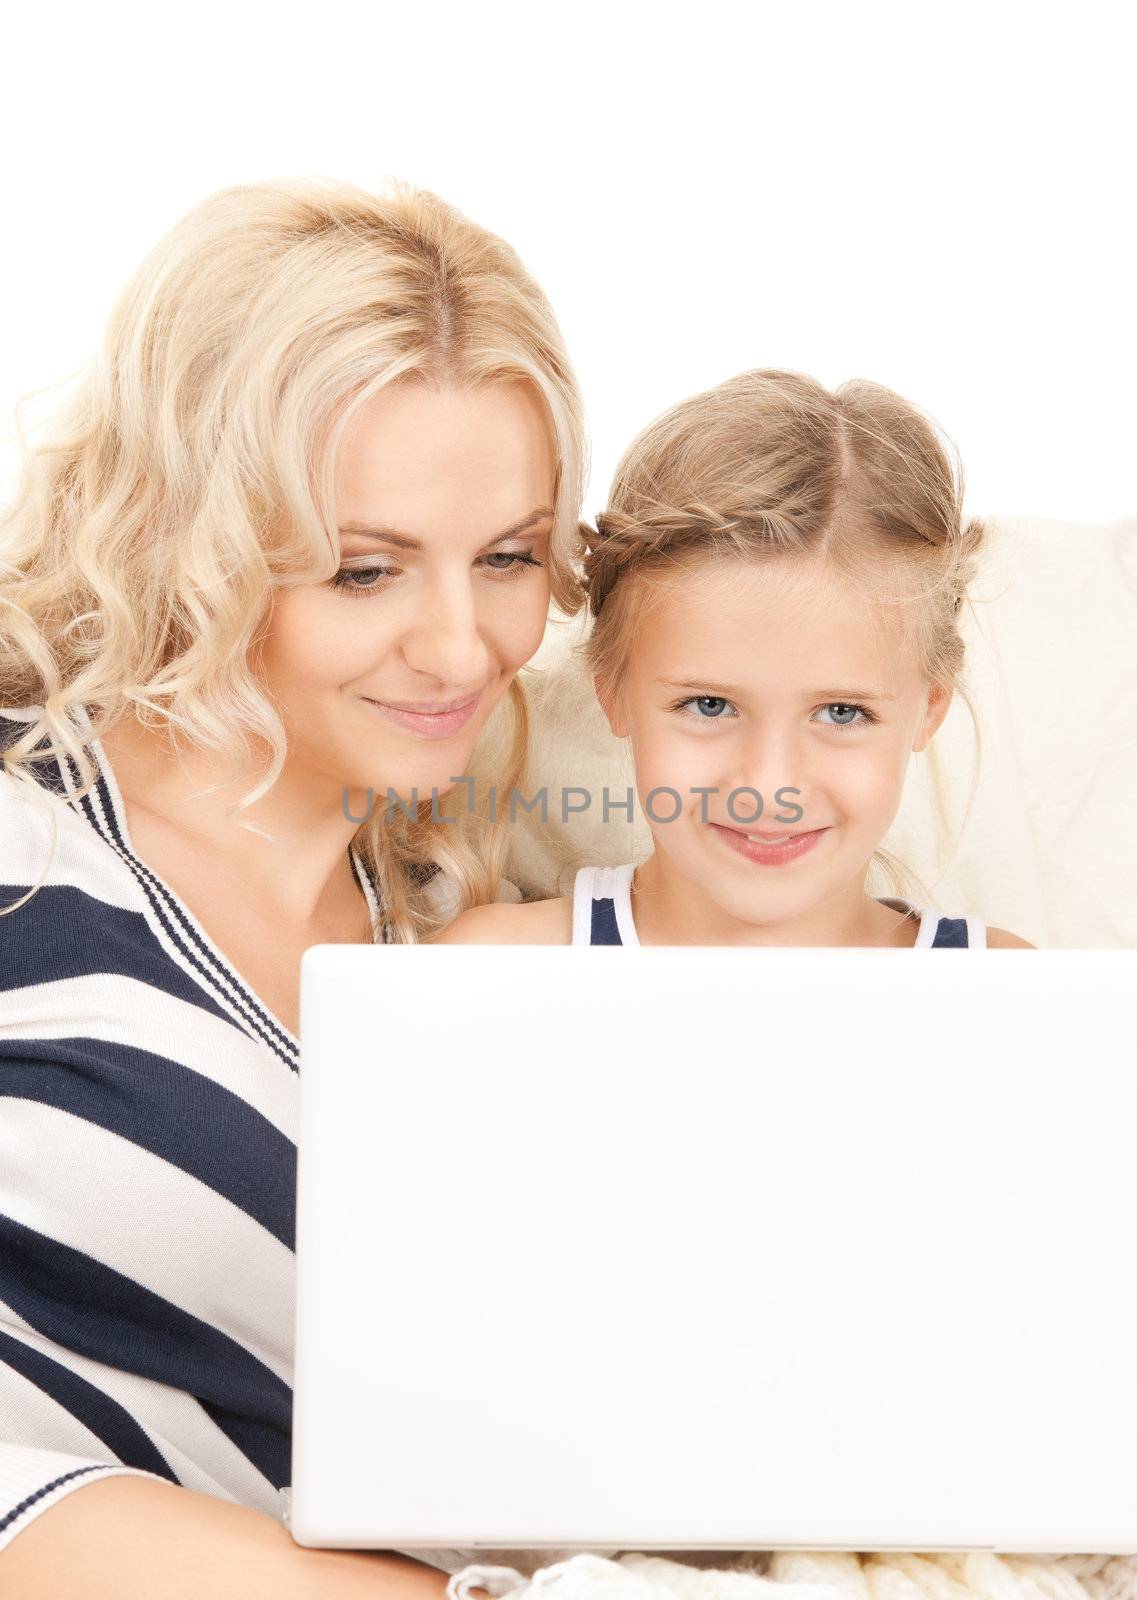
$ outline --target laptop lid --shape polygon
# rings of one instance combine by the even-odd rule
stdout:
[[[1137,1090],[1132,1027],[1137,951],[313,946],[302,961],[297,1328],[291,1529],[300,1544],[352,1548],[853,1549],[1137,1552],[1137,1291],[1130,1261],[1137,1204]]]

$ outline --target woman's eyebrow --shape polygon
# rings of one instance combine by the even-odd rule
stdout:
[[[339,529],[341,535],[354,535],[379,542],[385,542],[404,549],[417,550],[423,548],[420,541],[392,527],[350,521],[341,525]],[[539,507],[502,531],[489,542],[494,543],[520,534],[554,514],[548,507]]]

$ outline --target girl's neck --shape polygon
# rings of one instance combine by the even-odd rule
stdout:
[[[863,879],[851,882],[837,894],[791,918],[759,923],[746,922],[732,915],[709,896],[699,884],[683,876],[667,855],[657,849],[634,873],[631,890],[633,915],[638,936],[642,944],[675,944],[827,947],[912,945],[916,935],[916,923],[867,895]]]

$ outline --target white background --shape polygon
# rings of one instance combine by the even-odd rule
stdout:
[[[685,5],[363,5],[35,6],[25,1],[6,23],[3,95],[5,249],[0,254],[0,380],[5,478],[11,474],[10,415],[18,395],[64,378],[88,357],[117,290],[158,235],[211,190],[281,174],[339,175],[374,189],[389,173],[432,188],[511,241],[553,300],[584,390],[595,445],[586,513],[600,510],[615,458],[642,424],[675,400],[750,366],[791,366],[834,384],[855,374],[881,380],[924,406],[960,444],[968,471],[970,511],[1105,521],[1137,510],[1132,457],[1137,431],[1132,227],[1134,176],[1133,56],[1120,36],[1125,7],[728,4],[694,0]]]

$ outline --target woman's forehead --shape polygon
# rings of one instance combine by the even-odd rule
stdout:
[[[456,508],[483,510],[495,527],[507,525],[551,497],[555,467],[555,450],[541,401],[529,385],[517,382],[498,382],[478,386],[430,385],[418,381],[393,383],[372,397],[352,420],[338,457],[336,479],[340,520],[400,525],[415,518],[452,517]]]

